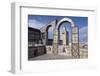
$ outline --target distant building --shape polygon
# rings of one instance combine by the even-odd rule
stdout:
[[[28,59],[41,55],[46,54],[46,47],[43,45],[42,44],[41,34],[40,30],[30,27],[28,27]]]
[[[34,42],[35,44],[39,44],[39,41],[41,41],[41,33],[39,29],[31,28],[33,27],[28,27],[28,41],[30,42]]]

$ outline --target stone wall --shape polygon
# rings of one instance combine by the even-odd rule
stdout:
[[[46,54],[46,47],[44,46],[36,46],[38,47],[32,46],[34,47],[28,47],[28,59],[41,55]]]

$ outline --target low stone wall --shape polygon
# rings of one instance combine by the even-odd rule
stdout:
[[[28,59],[41,55],[46,54],[46,47],[44,46],[36,46],[38,47],[32,46],[34,47],[28,47]]]
[[[65,53],[63,50],[63,46],[61,45],[59,45],[58,50],[58,55],[64,55],[71,56],[71,47],[70,46],[66,46],[65,51],[66,49]],[[47,55],[48,54],[53,54],[53,46],[46,46]]]

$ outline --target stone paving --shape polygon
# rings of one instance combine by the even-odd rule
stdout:
[[[72,59],[72,57],[65,56],[61,55],[47,54],[46,54],[39,56],[29,59],[29,61],[38,60],[49,60],[62,59]]]

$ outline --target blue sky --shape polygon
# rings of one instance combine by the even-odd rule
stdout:
[[[88,17],[83,17],[69,16],[51,16],[37,15],[28,15],[28,21],[29,27],[37,28],[38,29],[44,26],[52,21],[56,19],[59,20],[65,17],[67,17],[73,20],[75,24],[75,25],[79,27],[79,41],[82,42],[87,42],[88,38]],[[64,26],[66,27],[69,33],[69,35],[70,37],[69,37],[71,41],[71,32],[70,33],[71,29],[69,25],[71,25],[67,23],[63,23],[60,29],[60,31],[62,31]],[[49,38],[53,38],[53,32],[51,31],[53,31],[51,27],[48,31],[49,31],[49,35],[48,36]],[[65,26],[66,25],[68,26]]]

